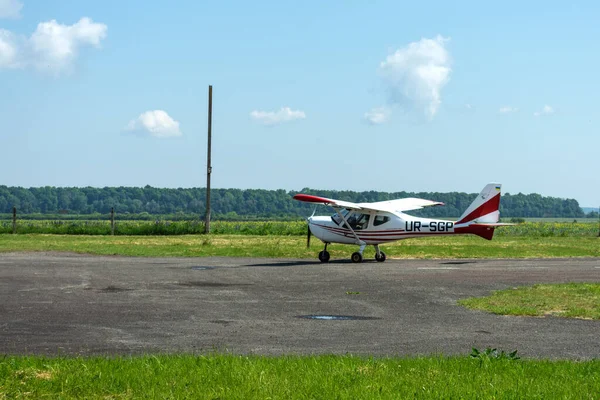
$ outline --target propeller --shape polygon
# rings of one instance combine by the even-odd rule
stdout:
[[[307,248],[310,248],[311,230],[310,229],[310,222],[313,216],[315,215],[316,211],[316,206],[315,206],[312,213],[311,217],[307,218]]]

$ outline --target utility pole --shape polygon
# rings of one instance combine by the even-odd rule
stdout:
[[[210,233],[210,228],[211,206],[210,202],[211,180],[212,167],[211,164],[211,138],[212,116],[212,85],[209,85],[208,112],[208,135],[207,158],[207,174],[206,197],[206,204],[205,227],[205,234]]]
[[[115,230],[115,216],[114,207],[111,208],[110,217],[111,231],[111,235],[114,236]]]

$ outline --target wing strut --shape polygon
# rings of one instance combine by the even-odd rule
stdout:
[[[340,217],[341,217],[344,222],[348,228],[352,233],[356,240],[357,244],[361,246],[366,245],[366,243],[361,240],[357,235],[348,222],[345,217],[340,211],[342,207],[337,208],[339,207],[332,206]]]

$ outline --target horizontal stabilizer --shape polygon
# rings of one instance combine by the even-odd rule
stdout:
[[[455,233],[467,233],[474,234],[488,240],[492,240],[495,228],[505,226],[515,225],[516,224],[504,223],[472,223],[461,226],[455,226]]]
[[[473,226],[492,227],[511,226],[517,225],[513,223],[474,223],[469,225],[469,226]]]

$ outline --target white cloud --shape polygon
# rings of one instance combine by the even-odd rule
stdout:
[[[538,117],[543,115],[547,115],[555,113],[555,109],[552,107],[548,105],[544,105],[544,106],[541,111],[538,111],[534,112],[534,116]]]
[[[76,23],[72,25],[65,25],[57,23],[55,19],[48,22],[39,23],[36,30],[32,35],[29,41],[35,57],[35,63],[42,67],[47,66],[54,68],[61,69],[68,66],[77,55],[80,48],[87,45],[98,47],[100,45],[100,41],[106,37],[107,25],[99,23],[94,23],[90,18],[84,17]]]
[[[182,134],[179,128],[179,122],[170,117],[164,110],[154,110],[142,113],[139,117],[130,121],[125,130],[134,131],[145,131],[154,137],[161,138],[175,137],[182,136]]]
[[[90,18],[84,17],[72,25],[59,24],[56,20],[39,23],[34,33],[29,37],[17,36],[7,30],[0,30],[0,68],[23,68],[31,66],[53,73],[58,73],[69,69],[72,65],[82,47],[89,46],[99,47],[100,43],[106,36],[107,28],[105,24],[93,22]]]
[[[17,0],[0,0],[0,18],[20,18],[20,11],[23,7],[23,3]]]
[[[451,58],[444,44],[450,40],[439,35],[432,39],[424,38],[417,42],[413,42],[391,54],[381,63],[380,68],[384,80],[390,91],[392,103],[412,103],[417,107],[422,108],[427,116],[433,117],[437,112],[441,103],[441,90],[449,82],[451,70]]]
[[[369,112],[364,114],[365,119],[372,125],[377,125],[382,124],[388,121],[390,117],[391,112],[389,108],[384,107],[372,108]]]
[[[17,38],[11,32],[6,30],[0,29],[0,68],[16,68],[20,65],[18,63]]]
[[[293,110],[289,107],[283,107],[278,111],[259,111],[255,110],[250,113],[251,118],[260,123],[266,125],[274,125],[299,119],[305,119],[306,117],[305,112],[298,110]]]
[[[518,108],[510,106],[502,106],[504,107],[500,107],[498,111],[499,113],[504,114],[514,113],[518,111]]]

